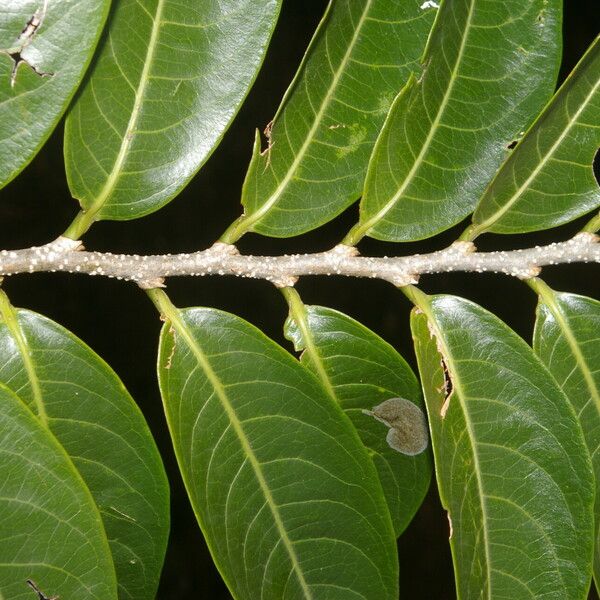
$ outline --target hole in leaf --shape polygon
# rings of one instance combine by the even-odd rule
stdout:
[[[596,180],[596,182],[600,187],[600,149],[599,147],[596,151],[593,161],[592,166],[593,164],[593,170],[594,176]]]
[[[396,451],[410,456],[419,454],[427,448],[429,438],[425,414],[419,407],[409,400],[402,398],[391,398],[374,407],[371,411],[363,410],[364,414],[371,416],[389,427],[386,439],[389,446]]]
[[[22,54],[30,44],[41,26],[46,15],[48,0],[44,0],[43,6],[34,13],[27,22],[18,37],[14,47],[4,50],[13,61],[13,66],[11,71],[10,82],[11,88],[15,86],[18,69],[21,64],[26,64],[40,77],[52,76],[53,73],[41,71],[28,61]]]
[[[38,598],[38,600],[58,600],[59,596],[55,596],[49,597],[45,595],[31,579],[27,579],[26,582],[29,587],[37,594]]]
[[[511,150],[515,148],[518,142],[517,140],[514,140],[512,141],[505,147],[509,150]]]
[[[444,385],[443,390],[445,399],[443,404],[440,410],[440,414],[443,420],[449,407],[450,400],[453,392],[453,385],[447,365],[443,357],[440,358],[444,376]]]

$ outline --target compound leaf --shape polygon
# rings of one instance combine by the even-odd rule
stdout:
[[[575,600],[587,598],[591,574],[594,484],[589,455],[575,413],[561,390],[528,345],[495,316],[467,300],[450,296],[427,296],[417,292],[411,323],[429,418],[440,494],[451,524],[451,542],[459,598],[567,598]]]
[[[423,404],[417,379],[403,358],[385,341],[355,320],[335,310],[319,306],[302,305],[296,304],[292,307],[286,326],[286,336],[292,340],[297,350],[303,350],[301,362],[318,377],[351,420],[373,460],[381,481],[397,536],[403,532],[420,506],[429,486],[431,475],[431,455],[427,452],[428,436],[424,416],[418,414]],[[378,419],[374,409],[385,404],[398,407],[405,415],[408,401],[418,409],[407,415],[406,421],[413,427],[395,434],[406,434],[403,448],[388,437],[395,428],[390,426],[391,420]]]
[[[100,516],[89,491],[62,447],[50,433],[13,392],[0,383],[0,526],[0,597],[12,600],[31,600],[34,594],[27,584],[29,579],[50,597],[83,598],[94,600],[117,600],[117,589],[113,564]]]
[[[474,233],[478,234],[484,231],[507,234],[512,234],[545,229],[568,222],[600,206],[600,188],[594,175],[593,161],[600,144],[600,36],[592,45],[549,104],[518,145],[489,186],[474,214]]]
[[[435,10],[421,8],[422,0],[391,2],[387,0],[333,0],[312,41],[298,73],[268,131],[268,146],[262,153],[258,134],[242,195],[244,215],[223,238],[232,241],[248,230],[275,237],[294,236],[314,228],[332,219],[360,196],[369,155],[393,98],[406,81],[411,71],[419,71],[419,58],[424,48]]]
[[[290,355],[241,318],[212,309],[192,308],[179,310],[159,299],[166,322],[160,338],[159,381],[177,458],[193,507],[218,567],[235,599],[253,600],[260,598],[348,600],[354,598],[398,599],[397,558],[392,525],[375,469],[353,427],[319,382]]]
[[[97,60],[82,92],[68,116],[65,135],[65,151],[67,174],[71,191],[86,213],[85,223],[100,219],[126,220],[139,217],[159,209],[179,192],[210,154],[231,122],[254,79],[264,56],[279,10],[280,0],[201,0],[191,3],[182,3],[175,0],[122,0],[114,4]]]
[[[509,151],[509,146],[538,113],[553,92],[560,56],[561,1],[557,0],[506,1],[486,0],[456,0],[442,2],[424,57],[424,72],[419,78],[413,77],[396,99],[376,144],[368,171],[358,224],[346,240],[353,243],[365,235],[388,241],[402,241],[426,238],[455,224],[471,212],[480,196]]]
[[[0,356],[4,357],[0,369],[0,380],[17,393],[60,442],[90,490],[100,512],[112,554],[118,581],[120,598],[146,600],[155,596],[165,551],[169,528],[169,510],[168,485],[160,457],[143,416],[117,376],[93,351],[62,327],[41,315],[25,310],[14,310],[3,297],[0,303],[2,318],[0,322]],[[64,593],[63,597],[78,597]]]
[[[0,188],[12,180],[35,156],[60,119],[77,88],[90,61],[109,9],[110,0],[3,0],[0,17]]]
[[[600,367],[600,302],[591,298],[567,293],[555,292],[542,282],[538,280],[535,287],[540,295],[533,341],[535,351],[547,367],[573,406],[578,416],[592,460],[596,482],[594,577],[595,575],[596,585],[600,584]]]

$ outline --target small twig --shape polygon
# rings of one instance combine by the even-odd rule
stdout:
[[[256,256],[240,255],[235,246],[218,242],[209,249],[193,253],[143,256],[80,251],[80,243],[62,238],[44,246],[12,251],[0,250],[0,277],[23,273],[59,271],[103,276],[132,281],[145,288],[161,287],[163,278],[177,276],[227,275],[268,280],[278,286],[291,286],[300,275],[336,275],[382,279],[399,286],[416,283],[420,275],[455,271],[478,272],[497,272],[524,279],[537,276],[543,266],[579,262],[600,263],[600,237],[584,231],[568,241],[519,250],[478,253],[471,242],[456,242],[446,249],[428,254],[399,257],[366,257],[358,255],[356,248],[340,245],[323,253],[274,256]]]

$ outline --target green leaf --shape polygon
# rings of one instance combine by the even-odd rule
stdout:
[[[97,219],[133,219],[155,211],[168,202],[182,189],[215,148],[246,96],[264,56],[279,10],[280,0],[200,0],[191,4],[170,0],[121,0],[115,4],[97,61],[84,89],[68,116],[65,135],[66,166],[70,189],[85,211],[86,225]]]
[[[182,475],[197,517],[220,572],[236,599],[278,598],[343,600],[365,598],[396,600],[398,596],[396,547],[392,526],[376,471],[353,427],[319,382],[290,355],[241,318],[212,309],[192,308],[177,310],[160,295],[157,301],[167,321],[160,338],[159,380],[168,422]]]
[[[495,316],[467,300],[450,296],[426,296],[415,289],[417,308],[413,312],[411,322],[429,417],[440,495],[451,522],[451,542],[459,598],[548,598],[577,600],[586,598],[590,582],[593,539],[593,477],[590,460],[576,416],[563,393],[528,345]]]
[[[600,37],[598,37],[543,112],[518,145],[487,189],[473,217],[473,234],[477,235],[485,231],[507,234],[519,233],[545,229],[568,222],[600,206],[600,188],[593,173],[593,161],[600,144]]]
[[[223,236],[222,240],[233,242],[248,230],[275,237],[286,237],[300,234],[327,222],[341,212],[360,196],[370,152],[393,98],[406,81],[410,72],[420,69],[418,61],[423,50],[435,10],[421,8],[422,0],[404,0],[400,2],[385,0],[333,0],[313,39],[298,73],[271,125],[267,148],[261,152],[260,138],[257,134],[251,162],[242,193],[244,216]]]
[[[109,9],[109,0],[50,1],[46,0],[3,0],[0,17],[0,188],[12,180],[34,157],[59,121],[82,78],[93,52]]]
[[[325,387],[351,420],[373,460],[381,481],[397,537],[403,532],[420,506],[429,487],[432,467],[430,453],[423,451],[427,445],[428,433],[417,408],[416,424],[408,413],[410,429],[399,432],[409,435],[403,442],[409,446],[399,449],[393,438],[388,442],[389,432],[398,433],[388,425],[392,419],[379,420],[372,414],[372,410],[386,402],[401,407],[401,414],[406,414],[407,406],[403,404],[410,401],[409,407],[423,407],[418,381],[404,359],[387,343],[360,323],[337,311],[319,306],[299,306],[295,302],[286,325],[286,336],[293,341],[297,350],[304,350],[300,361],[321,379]],[[420,452],[410,456],[413,448]]]
[[[534,287],[540,295],[533,341],[535,351],[544,363],[568,398],[577,413],[592,459],[596,482],[596,501],[595,512],[596,520],[595,537],[594,574],[597,586],[600,586],[600,367],[600,301],[573,294],[555,292],[541,281],[537,280]]]
[[[0,324],[0,356],[4,357],[0,369],[0,380],[16,392],[62,444],[89,488],[101,514],[112,553],[118,580],[120,598],[145,600],[155,597],[169,530],[169,510],[168,485],[159,455],[143,416],[115,373],[86,345],[59,325],[40,315],[24,310],[15,310],[3,299],[0,303],[3,320]]]
[[[425,238],[448,228],[469,214],[508,152],[508,145],[515,140],[548,100],[554,88],[560,57],[561,0],[505,0],[454,0],[442,2],[424,57],[424,72],[420,78],[413,77],[395,101],[373,152],[361,204],[360,221],[347,238],[348,243],[355,243],[365,235],[388,241],[405,241]]]
[[[29,578],[49,597],[57,595],[64,599],[117,600],[115,574],[100,516],[89,491],[61,446],[52,435],[11,391],[0,384],[0,538],[0,596],[10,600],[31,600],[33,593],[26,583]]]

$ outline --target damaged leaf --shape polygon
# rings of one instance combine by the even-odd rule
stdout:
[[[371,416],[388,426],[389,430],[386,439],[389,446],[396,451],[411,456],[419,454],[427,448],[428,442],[428,435],[426,418],[422,410],[412,402],[403,398],[391,398],[376,406],[371,410],[363,410],[364,414]]]
[[[261,152],[261,139],[257,132],[252,158],[242,192],[244,215],[223,237],[223,241],[233,242],[248,230],[275,237],[289,237],[308,231],[328,221],[340,213],[360,196],[371,150],[392,101],[412,71],[420,71],[419,61],[433,20],[433,11],[422,11],[419,0],[336,0],[331,3],[308,49],[298,72],[272,122],[267,127],[265,148]]]
[[[594,523],[593,512],[594,484],[590,461],[576,416],[564,394],[528,345],[496,317],[473,303],[453,296],[427,296],[415,290],[413,297],[419,308],[412,313],[411,324],[429,419],[441,500],[451,519],[453,533],[450,542],[454,558],[458,598],[565,598],[580,600],[586,599],[590,581]],[[444,364],[454,389],[444,417],[440,411],[446,400]]]
[[[317,376],[350,418],[374,462],[382,484],[397,537],[405,529],[421,504],[429,486],[432,468],[430,452],[424,452],[428,437],[419,385],[411,369],[395,349],[374,333],[347,315],[326,307],[298,304],[292,299],[291,315],[286,324],[286,337],[294,341],[297,350],[304,350],[300,361]],[[373,418],[374,406],[397,408],[399,399],[404,415],[412,415],[411,424],[418,425],[411,433],[398,440],[398,432],[390,428],[390,424]],[[386,414],[392,423],[394,415]]]
[[[110,0],[2,0],[0,25],[0,188],[12,180],[34,157],[59,121],[79,84],[90,61],[109,9]]]

